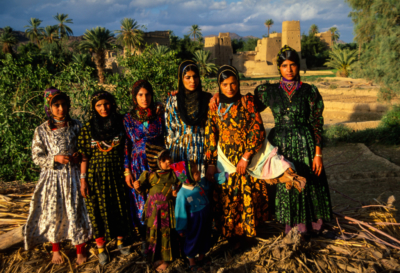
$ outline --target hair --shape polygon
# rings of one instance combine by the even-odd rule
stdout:
[[[152,86],[148,81],[144,80],[140,80],[142,81],[138,81],[137,84],[134,85],[132,89],[132,93],[134,98],[132,99],[136,100],[136,97],[140,90],[142,88],[146,89],[151,95],[153,99],[154,91]]]
[[[297,64],[297,65],[300,69],[300,60],[299,56],[297,52],[293,50],[289,50],[282,52],[278,57],[277,63],[278,61],[278,66],[280,67],[284,61],[289,60]]]
[[[159,162],[164,161],[169,158],[171,158],[169,150],[166,150],[162,151],[162,152],[158,158]]]
[[[68,108],[70,108],[71,102],[69,96],[67,94],[60,92],[60,94],[54,97],[52,101],[51,102],[50,108],[54,103],[55,103],[60,100],[64,99],[66,102],[68,106]]]
[[[236,78],[237,80],[237,75],[231,71],[227,70],[228,71],[224,71],[220,74],[219,79],[219,83],[221,83],[228,78],[232,76]]]
[[[198,67],[194,65],[189,65],[185,67],[182,73],[183,77],[187,72],[191,71],[195,72],[198,77],[200,75]]]

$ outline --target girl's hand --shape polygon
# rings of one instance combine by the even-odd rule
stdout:
[[[210,99],[209,106],[210,110],[216,111],[218,109],[219,99],[219,93],[217,93]]]
[[[177,197],[177,190],[173,190],[172,192],[172,196],[175,197]]]
[[[68,164],[70,160],[70,156],[64,155],[57,155],[55,156],[54,157],[54,162],[56,162],[62,164]]]
[[[81,178],[80,183],[81,181],[81,186],[80,190],[83,197],[85,198],[89,197],[89,189],[88,185],[86,181],[86,178]]]
[[[207,169],[206,176],[206,178],[208,181],[215,182],[214,175],[217,171],[216,167],[212,165],[209,165]]]
[[[242,159],[240,159],[239,164],[238,162],[236,172],[241,175],[242,175],[246,174],[246,170],[249,162]]]
[[[139,180],[137,180],[133,182],[133,187],[135,190],[139,190],[140,186],[140,184]]]
[[[81,160],[81,154],[77,152],[75,152],[70,158],[71,162],[74,164],[79,164]]]
[[[323,162],[322,157],[318,156],[315,156],[313,160],[313,164],[312,167],[313,167],[312,169],[317,176],[320,176],[321,173],[323,168]]]
[[[125,181],[128,187],[133,188],[135,187],[133,185],[134,181],[132,176],[131,174],[127,176],[125,176]]]

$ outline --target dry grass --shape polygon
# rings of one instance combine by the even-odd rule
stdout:
[[[400,226],[395,219],[396,210],[392,204],[394,199],[389,199],[387,204],[377,200],[374,204],[362,207],[354,207],[354,204],[345,204],[341,207],[335,207],[335,220],[328,224],[324,234],[337,235],[336,239],[329,239],[325,236],[314,237],[307,241],[303,240],[295,228],[285,237],[282,225],[272,222],[265,223],[258,231],[256,241],[247,243],[238,253],[231,253],[226,241],[219,242],[208,254],[213,263],[204,270],[208,272],[317,272],[387,272],[400,270]],[[11,248],[0,254],[0,273],[29,272],[118,272],[155,272],[150,264],[144,263],[141,257],[138,244],[133,246],[133,253],[125,257],[114,251],[116,247],[115,242],[111,241],[106,245],[111,257],[111,262],[103,268],[98,265],[97,251],[94,242],[89,243],[87,247],[89,258],[87,263],[78,267],[75,266],[75,248],[68,242],[62,242],[62,250],[65,260],[63,265],[51,265],[51,243],[43,244],[30,251],[24,251],[21,245]],[[8,192],[1,188],[0,204],[1,214],[0,222],[4,219],[12,219],[16,221],[26,218],[29,204],[24,201],[30,198],[28,191],[32,192],[33,184],[21,187],[19,191],[10,186]],[[172,263],[166,272],[186,272],[188,266],[183,259],[179,259]],[[2,232],[17,227],[21,222],[16,222],[8,225],[0,225]]]

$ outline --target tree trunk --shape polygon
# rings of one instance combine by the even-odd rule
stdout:
[[[16,228],[4,234],[0,235],[0,251],[3,250],[4,250],[16,244],[23,242],[24,239],[23,234],[23,226],[20,227]]]
[[[104,84],[104,79],[105,79],[104,75],[105,57],[105,52],[104,50],[100,50],[96,52],[96,56],[95,61],[97,68],[98,72],[99,82],[102,84]]]

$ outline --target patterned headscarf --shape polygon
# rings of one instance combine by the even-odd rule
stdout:
[[[301,88],[302,83],[300,80],[300,59],[298,53],[292,48],[286,45],[282,47],[277,56],[277,63],[278,71],[281,77],[280,83],[280,87],[284,90],[285,90],[289,99],[293,96],[295,90],[297,90]],[[280,67],[284,61],[289,60],[295,63],[298,67],[298,73],[292,81],[288,80],[282,76],[280,69]]]
[[[93,94],[91,100],[90,118],[91,132],[92,138],[96,141],[109,141],[118,136],[124,131],[122,115],[117,112],[117,105],[113,95],[108,92],[104,91],[100,91]],[[111,105],[111,109],[110,114],[106,117],[101,117],[98,113],[95,108],[96,103],[103,99],[107,100]]]
[[[55,97],[58,97],[57,100],[62,98],[66,100],[68,104],[68,107],[70,107],[70,99],[68,95],[62,92],[54,87],[50,87],[44,91],[44,106],[45,112],[49,119],[53,119],[53,115],[51,110],[51,106],[53,102]],[[67,117],[69,114],[70,113],[67,113]]]
[[[198,126],[204,121],[207,116],[209,102],[205,94],[202,90],[201,80],[199,78],[199,83],[195,91],[190,91],[186,90],[183,82],[183,78],[187,71],[188,67],[194,67],[196,71],[199,71],[198,67],[195,62],[190,60],[186,60],[180,64],[178,71],[178,92],[177,96],[178,108],[179,113],[182,120],[186,125],[194,126]],[[200,76],[197,72],[197,76],[200,77]]]
[[[171,168],[175,173],[175,174],[180,182],[184,185],[193,185],[196,183],[193,178],[192,175],[191,165],[190,162],[186,161],[182,161],[177,163],[171,164]]]
[[[242,97],[240,91],[240,79],[239,74],[236,68],[232,66],[228,65],[224,65],[220,67],[217,74],[218,75],[217,77],[219,90],[219,94],[220,102],[223,103],[232,103],[237,101]],[[221,88],[221,74],[225,72],[229,72],[232,73],[236,77],[238,85],[238,90],[234,97],[230,98],[229,98],[222,93]]]
[[[141,122],[153,120],[156,116],[157,107],[155,102],[154,101],[154,93],[153,89],[151,85],[148,81],[144,80],[139,80],[137,81],[136,81],[132,88],[133,110],[132,108],[131,114],[132,118],[133,118]],[[149,106],[150,107],[144,108],[146,109],[140,107],[137,101],[137,95],[139,91],[141,88],[145,88],[151,95],[151,102]]]

